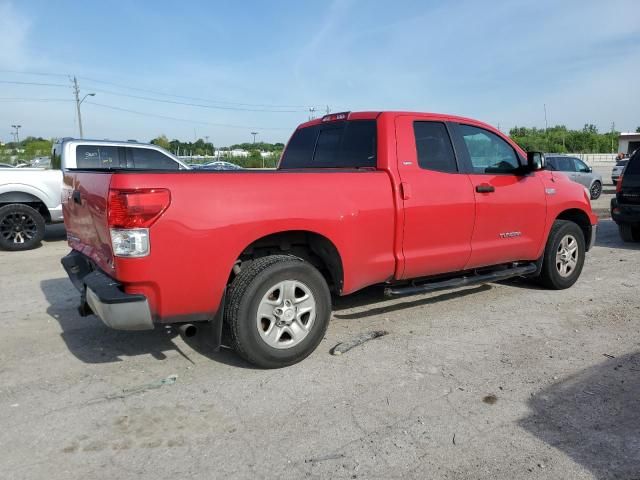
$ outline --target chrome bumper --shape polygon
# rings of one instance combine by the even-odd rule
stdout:
[[[86,300],[89,306],[92,310],[102,321],[106,325],[111,328],[121,330],[146,330],[153,329],[153,323],[147,299],[117,303],[107,303],[96,294],[91,288],[87,287],[86,294]]]
[[[73,251],[60,260],[74,286],[81,292],[82,296],[80,308],[81,315],[87,315],[92,312],[87,311],[86,306],[110,328],[122,330],[148,330],[154,328],[152,317],[147,298],[140,294],[129,294],[124,292],[120,283],[95,268],[85,256],[76,251]]]

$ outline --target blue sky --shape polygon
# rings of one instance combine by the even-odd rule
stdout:
[[[71,100],[68,74],[78,76],[82,93],[96,92],[82,106],[85,136],[97,138],[133,138],[146,141],[162,133],[185,140],[206,136],[218,146],[250,140],[254,129],[264,141],[286,141],[294,127],[308,118],[310,106],[333,111],[395,109],[453,113],[475,117],[507,130],[515,125],[544,127],[544,103],[550,125],[561,124],[580,129],[584,123],[594,123],[601,129],[635,130],[640,124],[640,26],[637,1],[409,1],[342,0],[318,2],[297,1],[243,2],[167,1],[95,2],[0,0],[0,140],[10,140],[10,124],[22,123],[21,135],[52,137],[78,135],[73,101],[28,101],[24,99]],[[1,82],[45,83],[54,85],[27,85]]]

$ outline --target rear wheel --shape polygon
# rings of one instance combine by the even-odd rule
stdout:
[[[540,283],[549,289],[565,289],[571,287],[580,276],[583,266],[586,253],[584,235],[580,227],[573,222],[562,220],[556,220],[553,225],[546,244],[542,267],[539,279]]]
[[[618,227],[620,236],[624,242],[640,242],[640,227],[633,227],[627,224],[619,224]]]
[[[12,251],[18,251],[32,249],[39,245],[45,233],[45,221],[41,214],[36,210],[29,206],[21,204],[11,204],[0,207],[0,248]]]
[[[601,182],[597,181],[595,181],[591,187],[590,192],[590,196],[592,200],[598,199],[601,195],[602,191],[602,186]]]
[[[327,283],[319,271],[310,264],[297,257],[281,255],[275,255],[257,259],[242,269],[230,285],[224,319],[230,328],[232,345],[239,355],[254,365],[264,368],[279,368],[299,362],[313,352],[322,339],[327,328],[331,310],[331,299]]]

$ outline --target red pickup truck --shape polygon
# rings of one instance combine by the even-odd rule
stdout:
[[[524,153],[515,143],[491,126],[471,119],[447,115],[401,112],[335,113],[300,125],[291,137],[276,170],[210,171],[166,168],[173,163],[160,161],[159,168],[129,168],[124,147],[106,152],[96,142],[88,148],[82,141],[65,141],[57,146],[64,170],[63,213],[72,252],[61,261],[82,296],[81,312],[98,316],[109,326],[121,329],[150,329],[159,324],[187,324],[189,331],[207,322],[218,346],[223,325],[229,329],[232,346],[243,357],[257,366],[271,368],[294,364],[309,355],[322,340],[331,315],[331,294],[346,295],[373,284],[383,284],[385,295],[407,295],[498,280],[516,276],[533,277],[551,290],[573,286],[581,272],[586,253],[595,242],[597,218],[592,211],[587,190],[563,176],[543,169],[544,157],[538,152]],[[153,148],[136,143],[131,148]]]

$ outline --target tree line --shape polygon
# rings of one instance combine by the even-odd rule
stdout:
[[[545,129],[514,126],[509,132],[509,136],[526,151],[538,151],[560,153],[617,153],[619,132],[615,131],[600,133],[595,125],[586,123],[581,130],[572,130],[563,125],[559,125]],[[247,168],[267,166],[275,166],[284,147],[283,143],[258,142],[254,143],[247,142],[220,148],[221,152],[239,149],[249,151],[249,157],[228,157],[230,161]],[[18,142],[9,142],[0,148],[0,163],[19,163],[28,162],[36,157],[49,156],[53,140],[30,136]],[[169,140],[166,135],[160,135],[149,142],[158,145],[175,154],[189,156],[212,156],[215,149],[214,144],[201,138],[193,142],[184,142],[177,139]],[[260,154],[261,151],[274,153],[271,157],[263,159]],[[640,126],[635,130],[640,134]]]
[[[514,127],[509,132],[509,136],[526,151],[537,151],[559,153],[616,153],[618,146],[618,139],[620,132],[615,131],[600,133],[595,125],[586,123],[581,130],[572,130],[563,125],[559,125],[545,129],[521,127]],[[640,126],[636,131],[640,132]]]

